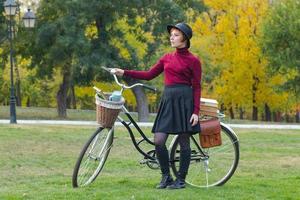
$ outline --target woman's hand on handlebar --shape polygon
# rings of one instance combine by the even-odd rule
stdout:
[[[116,74],[116,75],[121,77],[122,76],[124,75],[124,70],[118,68],[114,68],[115,72],[114,70],[114,74]]]

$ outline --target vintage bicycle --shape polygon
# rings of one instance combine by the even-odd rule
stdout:
[[[145,164],[151,169],[159,169],[159,164],[156,155],[153,141],[149,139],[124,105],[124,98],[117,102],[109,101],[107,95],[100,89],[94,87],[96,94],[96,101],[102,101],[111,112],[103,112],[99,113],[100,117],[108,119],[108,124],[100,124],[98,129],[93,133],[81,150],[73,171],[72,184],[74,188],[86,186],[94,181],[100,174],[104,166],[113,145],[114,135],[114,124],[116,120],[122,124],[128,132],[133,144],[135,148],[142,156],[141,164]],[[191,160],[189,170],[186,179],[186,183],[192,186],[199,187],[207,187],[220,186],[226,183],[232,176],[236,170],[239,160],[239,141],[237,136],[233,130],[227,125],[221,122],[221,131],[222,145],[210,148],[203,148],[200,144],[198,134],[190,136],[191,144]],[[170,162],[170,166],[175,176],[177,176],[179,169],[180,153],[180,149],[177,136],[175,134],[169,146]],[[141,87],[155,91],[156,89],[150,86],[140,83],[129,86],[119,82],[118,78],[114,73],[114,69],[102,67],[114,77],[115,82],[120,86],[120,95],[126,89],[130,89],[136,87]],[[145,143],[150,146],[150,150],[145,151],[142,147]],[[126,122],[119,114],[120,109],[127,118]],[[133,128],[140,134],[139,139],[134,135]],[[118,112],[112,112],[113,108]],[[115,119],[111,115],[116,115]]]

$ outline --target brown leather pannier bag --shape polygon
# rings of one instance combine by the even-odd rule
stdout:
[[[207,120],[201,121],[200,122],[201,133],[199,134],[200,142],[201,146],[204,148],[208,148],[212,147],[219,146],[222,144],[221,135],[221,128],[220,121],[217,119],[211,119]]]

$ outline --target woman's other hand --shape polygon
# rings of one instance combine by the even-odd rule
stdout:
[[[115,70],[115,74],[118,76],[123,76],[124,74],[124,70],[117,68],[113,69]]]
[[[194,114],[193,113],[190,119],[190,124],[191,122],[193,127],[194,126],[198,123],[199,119],[198,115]]]

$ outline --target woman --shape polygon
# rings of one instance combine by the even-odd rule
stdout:
[[[185,178],[187,174],[190,162],[191,153],[190,144],[190,134],[200,133],[200,127],[198,121],[201,89],[200,84],[202,70],[200,60],[188,50],[190,46],[190,40],[192,36],[192,30],[186,23],[179,23],[175,25],[168,25],[167,29],[170,35],[170,42],[172,47],[177,49],[174,52],[168,53],[161,57],[158,62],[147,71],[126,70],[116,69],[116,75],[121,76],[127,76],[138,79],[149,80],[153,79],[164,71],[164,80],[165,86],[160,105],[154,124],[152,131],[154,134],[154,140],[156,153],[161,169],[162,175],[162,179],[157,188],[162,189],[162,188],[179,189],[185,187]],[[179,138],[180,152],[180,163],[178,176],[174,182],[170,174],[169,163],[169,155],[165,144],[169,134],[178,134]]]

